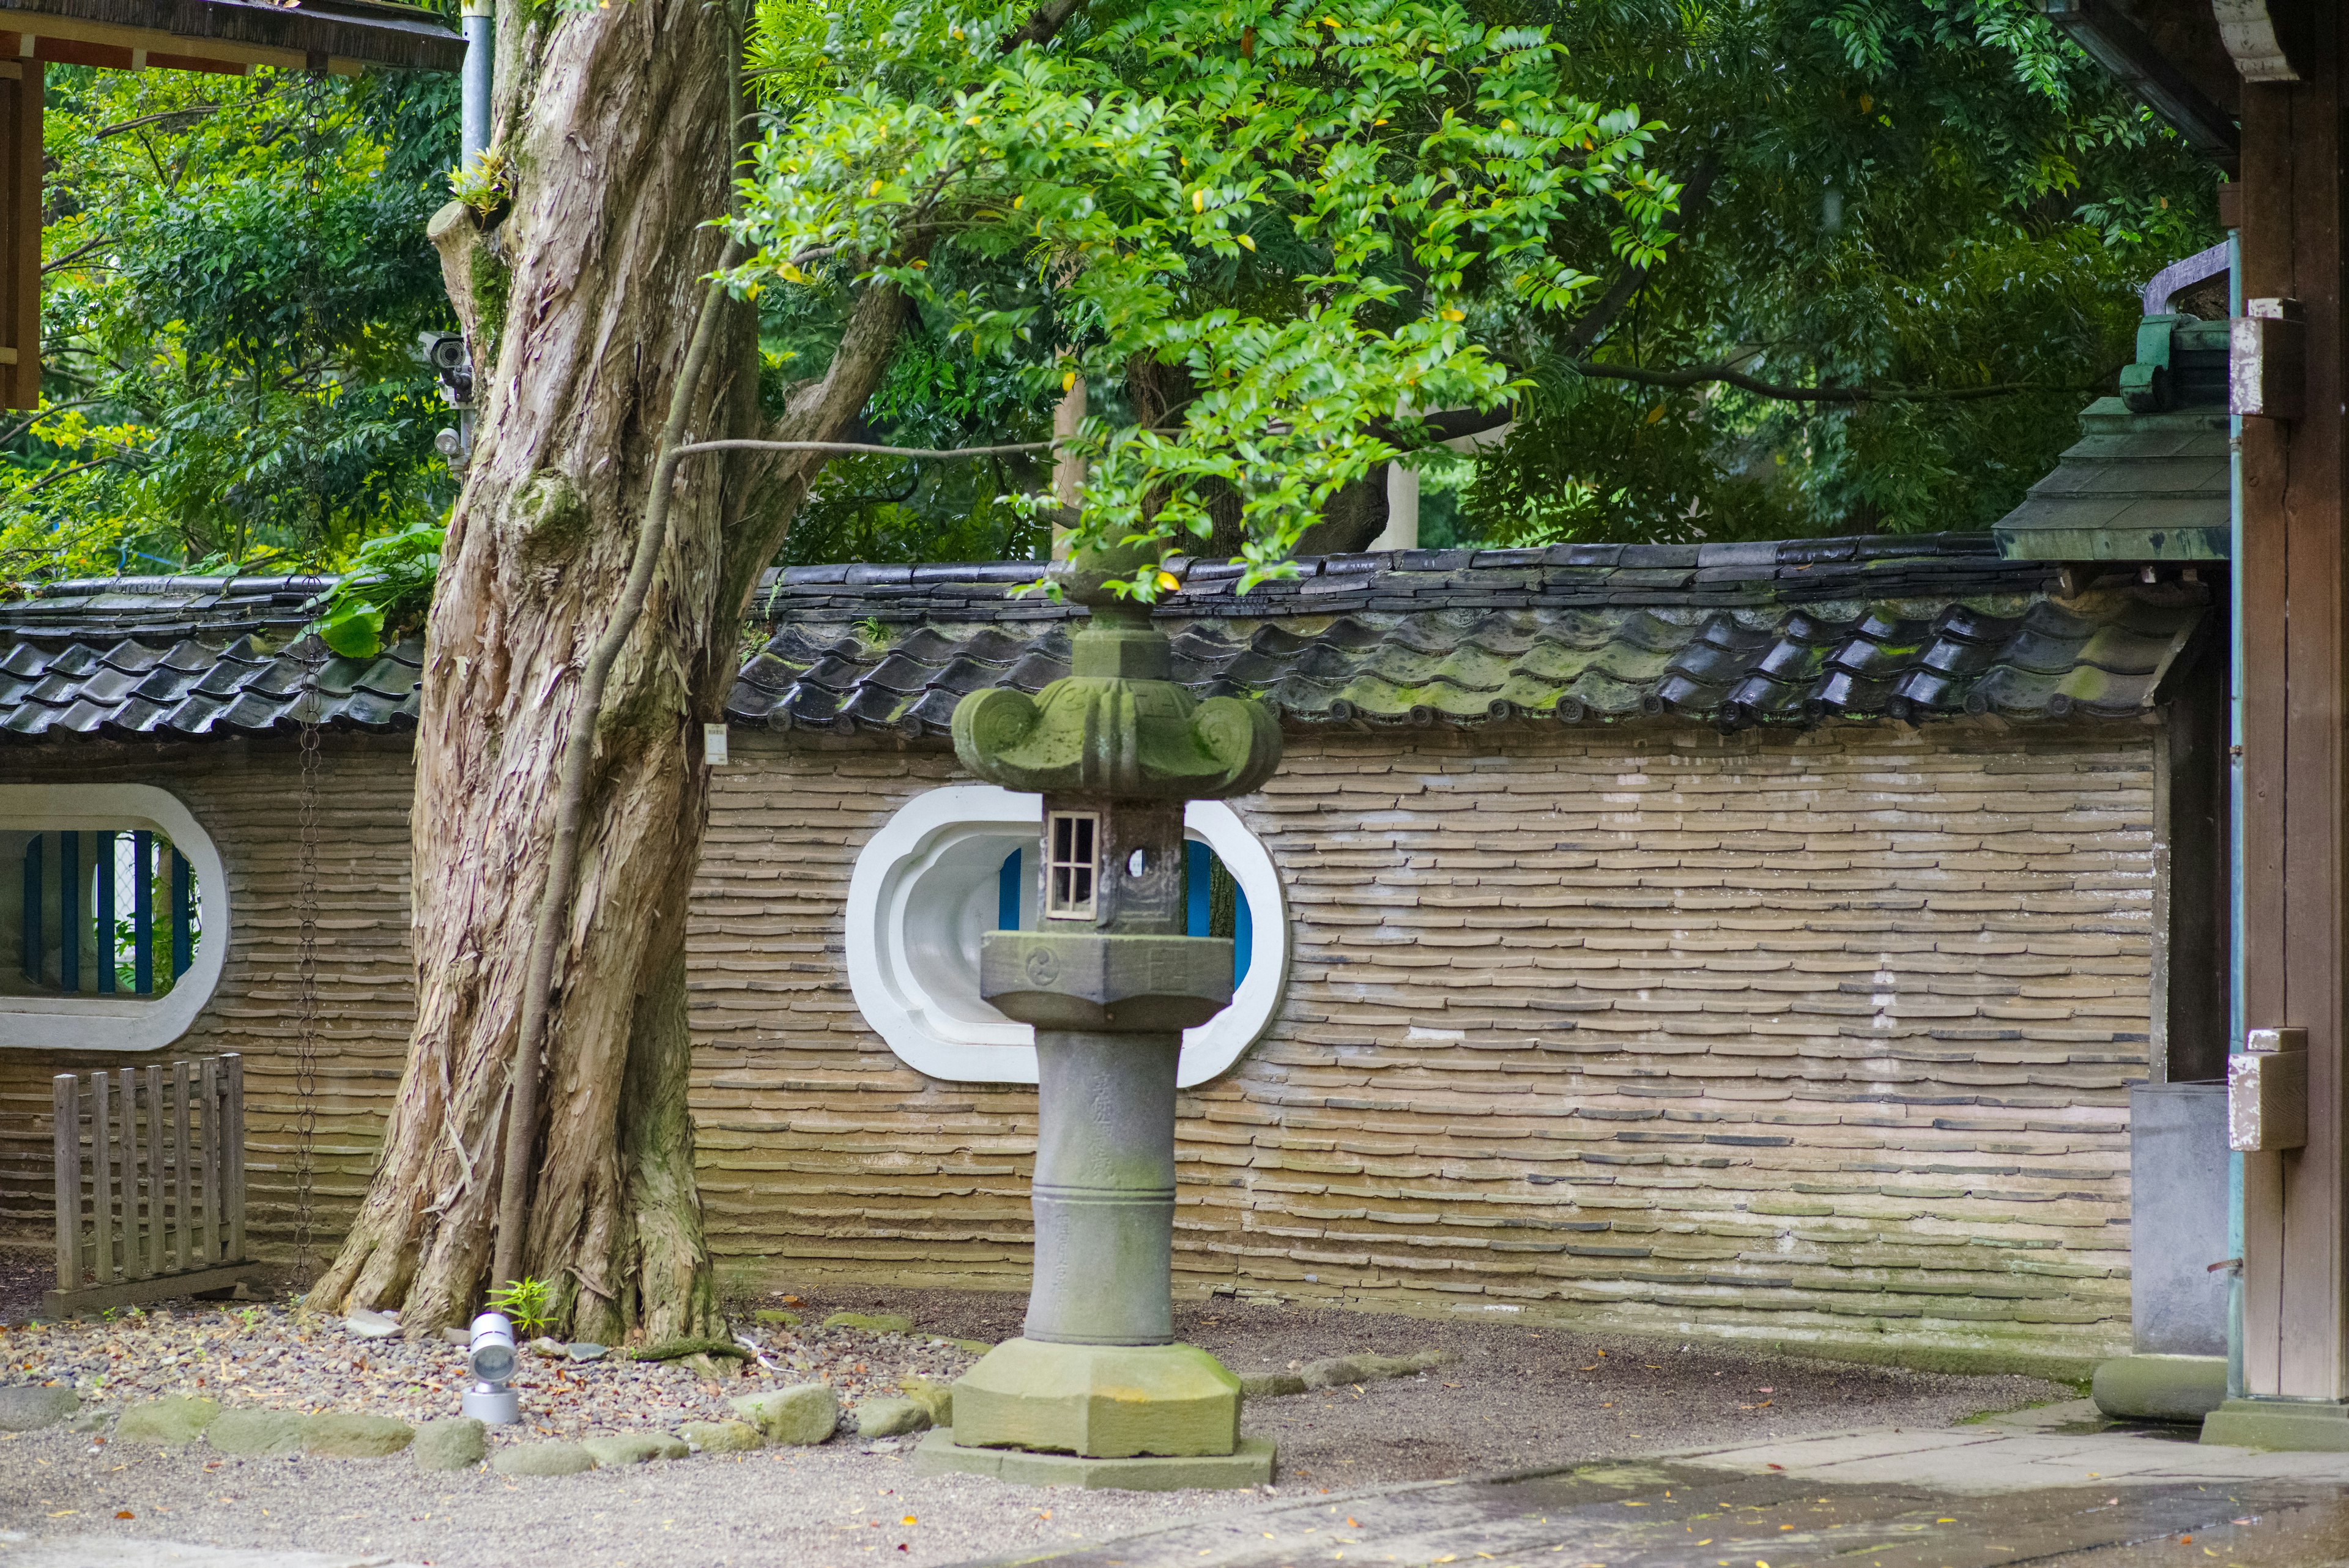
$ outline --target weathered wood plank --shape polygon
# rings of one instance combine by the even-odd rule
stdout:
[[[114,1176],[113,1127],[108,1075],[102,1072],[90,1075],[88,1097],[91,1135],[93,1275],[100,1285],[119,1278],[116,1247],[116,1186]]]
[[[41,1310],[46,1316],[63,1316],[233,1289],[236,1284],[262,1280],[266,1265],[253,1263],[225,1263],[210,1268],[149,1278],[119,1281],[110,1284],[88,1286],[74,1292],[54,1291],[44,1293]]]
[[[218,1060],[205,1057],[198,1065],[198,1096],[201,1106],[200,1151],[202,1228],[200,1247],[202,1263],[209,1268],[222,1262],[222,1182],[224,1148],[222,1086]]]
[[[192,1153],[190,1094],[190,1063],[181,1059],[171,1064],[171,1095],[172,1125],[173,1210],[172,1267],[183,1271],[196,1266],[195,1231],[191,1210],[191,1161]]]
[[[53,1078],[53,1158],[56,1232],[56,1272],[59,1290],[78,1289],[81,1285],[80,1234],[79,1080],[74,1074],[59,1074]]]

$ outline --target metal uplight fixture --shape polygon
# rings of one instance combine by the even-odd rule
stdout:
[[[461,1414],[492,1424],[512,1424],[520,1419],[518,1396],[506,1386],[519,1363],[512,1322],[502,1314],[487,1311],[472,1320],[468,1360],[469,1373],[476,1382],[460,1396]]]

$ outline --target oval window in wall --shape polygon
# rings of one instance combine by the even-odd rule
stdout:
[[[144,784],[0,785],[0,1044],[89,1050],[148,1051],[171,1044],[191,1024],[220,977],[229,920],[225,880],[216,849],[183,805],[166,791]]]
[[[1035,1082],[1033,1028],[1004,1017],[979,996],[978,944],[990,929],[1035,929],[1040,797],[987,785],[958,785],[932,790],[902,807],[866,845],[856,860],[848,899],[845,949],[853,992],[867,1022],[902,1060],[932,1076],[961,1081]],[[1287,979],[1287,922],[1279,881],[1269,854],[1230,807],[1219,802],[1194,802],[1186,809],[1189,935],[1230,937],[1235,942],[1235,1002],[1207,1023],[1185,1032],[1177,1080],[1186,1087],[1226,1071],[1269,1024]]]

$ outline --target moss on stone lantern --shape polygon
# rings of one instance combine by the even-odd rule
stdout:
[[[1034,1277],[1023,1335],[997,1347],[955,1386],[953,1428],[924,1441],[919,1469],[970,1470],[1033,1482],[1148,1488],[1258,1485],[1271,1479],[1272,1444],[1239,1438],[1239,1382],[1206,1352],[1174,1342],[1171,1293],[1175,1081],[1182,1033],[1227,1006],[1232,993],[1232,942],[1185,936],[1185,802],[1247,794],[1273,774],[1281,753],[1278,722],[1262,705],[1232,697],[1196,701],[1171,676],[1171,649],[1144,607],[1118,599],[1104,585],[1139,562],[1081,556],[1062,584],[1092,615],[1073,640],[1071,673],[1034,697],[1001,689],[974,693],[957,709],[953,728],[957,757],[978,778],[1043,796],[1039,930],[989,932],[981,948],[981,993],[1006,1015],[1035,1025],[1040,1068]]]

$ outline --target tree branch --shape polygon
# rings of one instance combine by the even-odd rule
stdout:
[[[1579,362],[1575,368],[1582,376],[1669,388],[1683,388],[1713,383],[1726,384],[1762,396],[1780,400],[1821,403],[1860,403],[1884,401],[1963,401],[2034,391],[2069,391],[2082,389],[2029,382],[2010,382],[1967,388],[1801,387],[1763,381],[1724,366],[1687,367],[1669,369],[1603,363]]]
[[[1648,276],[1647,267],[1631,267],[1618,275],[1599,300],[1567,331],[1561,342],[1568,353],[1578,353],[1587,348],[1632,299]],[[1700,153],[1682,188],[1678,210],[1662,224],[1667,234],[1679,234],[1701,216],[1720,166],[1713,152]]]
[[[202,104],[151,114],[100,129],[92,134],[94,140],[105,139],[151,124],[185,118],[204,118],[218,112],[222,106],[218,104]]]
[[[1001,52],[1008,54],[1022,45],[1030,43],[1040,44],[1050,41],[1083,4],[1083,0],[1044,0],[1026,24],[1005,38],[1000,47]]]
[[[103,247],[108,242],[102,239],[93,240],[57,259],[44,264],[40,268],[41,275],[63,269],[86,255]]]
[[[788,441],[730,439],[687,444],[675,449],[678,455],[726,451],[754,451],[843,455],[883,455],[912,460],[942,460],[990,457],[1050,450],[1052,441],[1038,441],[994,446],[949,449],[906,448],[877,444],[823,441]]]

